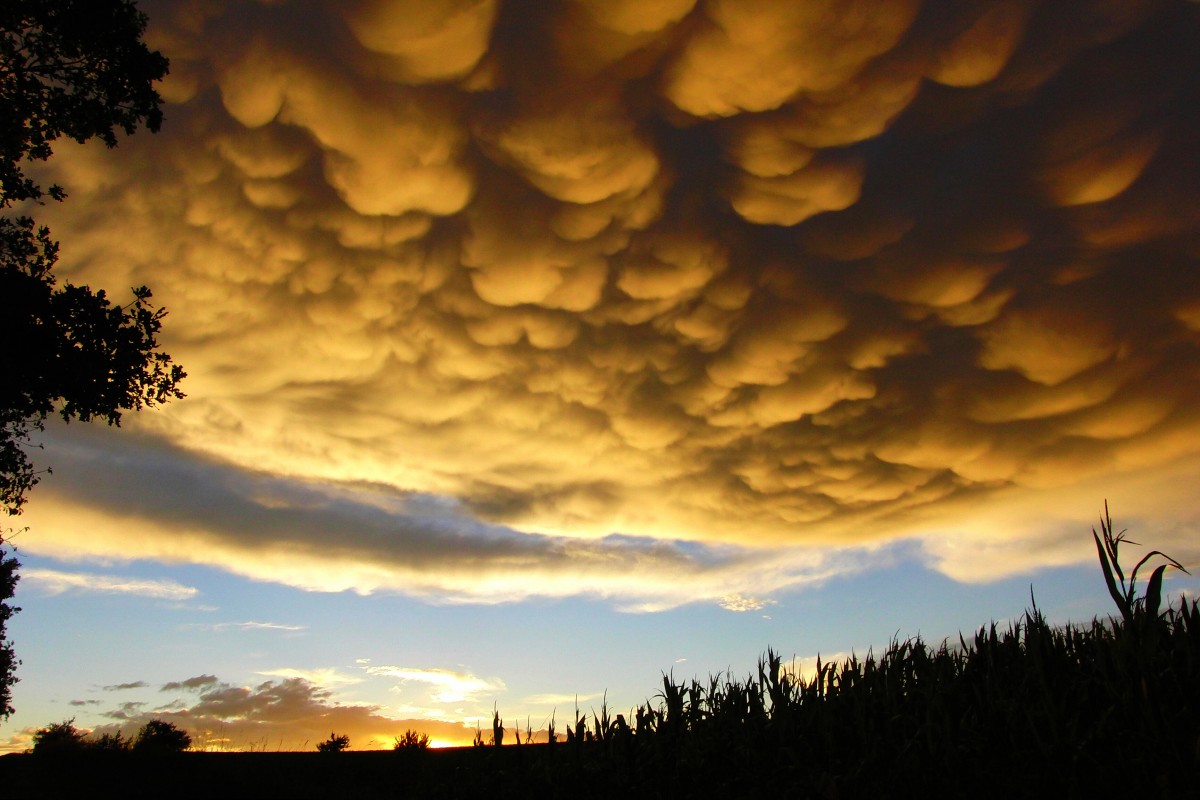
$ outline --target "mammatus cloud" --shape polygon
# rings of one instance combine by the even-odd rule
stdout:
[[[64,241],[62,277],[109,287],[147,283],[170,310],[163,341],[189,373],[188,399],[130,422],[145,438],[109,441],[55,431],[54,470],[28,511],[45,551],[200,561],[312,589],[396,590],[437,599],[489,601],[594,592],[640,610],[737,595],[760,597],[868,564],[898,538],[920,537],[930,562],[954,577],[975,580],[1090,557],[1083,521],[1108,497],[1117,513],[1170,537],[1162,549],[1190,547],[1196,519],[1184,480],[1200,459],[1200,278],[1196,278],[1198,94],[1200,6],[1181,0],[1123,3],[757,2],[456,2],[214,4],[146,1],[150,42],[172,58],[165,131],[106,149],[62,147],[48,166],[71,200],[38,212]],[[170,505],[191,475],[198,490],[191,501]]]
[[[127,594],[167,600],[184,600],[197,596],[198,590],[169,579],[143,579],[91,573],[69,572],[39,568],[27,568],[21,572],[22,582],[48,594],[55,595],[74,590],[83,592],[107,594]]]

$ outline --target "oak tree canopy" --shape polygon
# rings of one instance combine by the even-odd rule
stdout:
[[[142,126],[156,132],[162,123],[161,100],[153,85],[167,74],[168,60],[142,43],[147,18],[128,0],[6,0],[0,6],[0,348],[0,505],[9,514],[18,514],[38,477],[28,456],[32,432],[42,430],[47,416],[57,412],[66,421],[100,419],[117,426],[123,413],[184,396],[178,386],[186,373],[159,349],[157,338],[166,311],[151,305],[148,287],[133,287],[131,301],[115,305],[104,290],[58,282],[52,272],[58,258],[59,244],[30,216],[45,200],[62,201],[67,192],[57,184],[44,189],[27,171],[33,163],[50,158],[55,141],[66,137],[80,143],[97,138],[110,147]],[[16,663],[3,625],[16,609],[8,605],[18,579],[16,559],[0,550],[0,719],[9,716]],[[112,209],[113,225],[120,224],[120,209]]]

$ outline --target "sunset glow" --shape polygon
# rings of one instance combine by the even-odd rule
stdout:
[[[123,138],[117,148],[60,142],[38,176],[69,194],[36,210],[63,245],[58,277],[124,297],[126,287],[147,284],[167,311],[162,346],[188,372],[185,399],[123,418],[121,427],[49,424],[34,460],[49,469],[16,522],[21,574],[11,632],[22,666],[0,749],[26,749],[33,728],[73,716],[84,727],[130,729],[153,716],[178,722],[211,749],[311,749],[335,730],[360,749],[385,748],[409,728],[429,734],[433,746],[469,745],[494,710],[524,733],[607,704],[621,713],[651,697],[663,674],[744,673],[769,645],[808,670],[815,656],[861,651],[919,631],[930,641],[1021,612],[1031,597],[1057,620],[1111,613],[1089,532],[1106,502],[1134,540],[1200,567],[1200,148],[1200,4],[1183,0],[939,4],[930,0],[378,0],[294,2],[143,0],[148,44],[171,59],[162,132]],[[1197,582],[1172,575],[1167,592],[1195,591]]]

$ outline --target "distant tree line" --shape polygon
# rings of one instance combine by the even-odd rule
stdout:
[[[182,752],[191,746],[191,737],[187,732],[167,721],[155,719],[145,723],[133,737],[124,737],[121,732],[105,733],[93,738],[76,727],[72,718],[59,723],[52,723],[34,732],[32,752],[36,755],[64,755],[81,753],[86,751],[101,752],[130,752],[146,754],[160,754]]]

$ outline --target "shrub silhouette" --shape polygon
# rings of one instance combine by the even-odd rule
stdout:
[[[322,742],[317,745],[317,751],[324,753],[338,753],[347,749],[350,743],[350,739],[348,735],[341,735],[331,732],[330,738]]]
[[[430,740],[428,734],[420,733],[411,729],[407,729],[402,736],[396,737],[394,743],[393,750],[421,750],[429,748]]]
[[[33,737],[33,753],[38,754],[52,754],[75,753],[83,751],[87,746],[84,733],[74,726],[74,718],[58,723],[52,723],[34,732]]]
[[[182,752],[191,745],[191,737],[187,732],[177,727],[172,723],[161,720],[151,720],[140,729],[133,741],[132,748],[135,752],[153,754]]]

